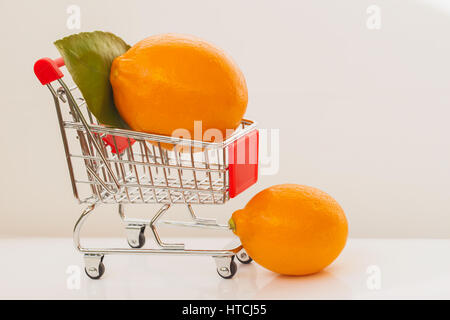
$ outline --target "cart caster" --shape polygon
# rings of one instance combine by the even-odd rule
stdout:
[[[248,264],[252,262],[253,260],[247,253],[245,250],[246,249],[241,249],[236,255],[237,260],[243,264]]]
[[[85,264],[85,271],[88,277],[92,279],[99,279],[101,278],[105,271],[105,267],[102,261],[104,256],[102,255],[91,255],[87,254],[84,256]]]
[[[129,225],[126,227],[127,235],[127,241],[130,247],[135,248],[141,248],[144,246],[145,242],[145,236],[144,232],[145,230],[145,226],[137,225]]]
[[[232,257],[215,257],[217,268],[217,272],[222,278],[226,279],[230,279],[236,274],[237,270],[237,266],[234,260],[234,256],[230,256]]]

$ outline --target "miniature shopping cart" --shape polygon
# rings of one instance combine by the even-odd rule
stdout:
[[[54,59],[44,58],[37,61],[34,66],[35,73],[41,83],[49,88],[54,100],[74,196],[82,204],[88,205],[74,226],[73,236],[75,246],[84,256],[86,274],[93,279],[101,278],[105,270],[103,259],[105,255],[118,254],[179,254],[212,256],[216,263],[218,274],[224,278],[230,278],[236,273],[237,269],[234,257],[243,263],[250,263],[251,259],[240,245],[232,249],[208,250],[186,249],[184,244],[167,243],[162,241],[157,231],[158,223],[164,222],[182,226],[221,229],[230,229],[225,225],[217,224],[215,220],[197,217],[193,209],[194,205],[216,205],[223,204],[249,187],[257,181],[258,167],[258,134],[255,123],[243,119],[240,126],[229,138],[222,142],[211,143],[113,128],[99,124],[87,107],[86,103],[76,86],[69,86],[62,80],[63,74],[59,68],[65,65],[62,58]],[[125,224],[128,243],[131,248],[86,248],[80,244],[80,231],[85,221],[99,204],[117,204],[119,214]],[[130,204],[160,204],[161,207],[150,220],[129,218],[125,214],[123,206]],[[176,204],[181,204],[187,207],[191,221],[159,221],[170,207]],[[143,248],[145,241],[144,231],[148,225],[156,244],[157,248]]]

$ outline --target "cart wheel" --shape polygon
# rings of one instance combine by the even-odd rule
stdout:
[[[146,241],[144,231],[145,233],[145,227],[142,227],[139,232],[137,239],[128,237],[127,241],[130,247],[135,248],[141,248],[144,246],[145,242]]]
[[[230,264],[229,268],[225,267],[221,267],[217,268],[217,271],[220,276],[225,279],[230,279],[235,275],[237,271],[237,267],[236,262],[232,260]]]
[[[242,249],[236,254],[236,258],[243,264],[248,264],[252,262],[253,260],[247,253],[245,250],[246,249]]]
[[[97,270],[87,270],[89,269],[85,268],[85,271],[88,277],[95,280],[101,278],[105,271],[105,267],[103,263],[104,262],[100,262],[100,263],[98,267],[98,272],[97,274]]]

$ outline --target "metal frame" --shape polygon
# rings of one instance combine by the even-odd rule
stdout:
[[[47,85],[54,100],[74,197],[87,206],[76,223],[73,232],[74,245],[84,256],[86,274],[96,280],[104,273],[103,259],[105,255],[118,254],[150,254],[203,255],[212,256],[216,262],[218,274],[224,278],[231,278],[237,270],[233,260],[236,254],[242,257],[247,256],[241,245],[231,249],[203,250],[185,249],[184,244],[172,244],[162,241],[157,230],[157,226],[161,219],[173,204],[181,203],[187,206],[191,222],[179,221],[161,221],[169,224],[190,227],[221,229],[229,229],[227,225],[220,225],[213,219],[197,218],[191,204],[222,204],[229,200],[228,185],[227,146],[255,129],[256,125],[251,121],[243,120],[240,129],[223,142],[214,143],[164,136],[101,126],[87,108],[81,108],[87,104],[81,96],[75,99],[76,86],[69,88],[62,79],[58,79],[60,86],[56,91],[51,82]],[[102,203],[118,205],[118,213],[126,227],[128,243],[132,248],[88,248],[81,245],[80,235],[82,227],[95,208]],[[162,203],[161,207],[150,220],[128,218],[125,214],[124,203]],[[126,138],[130,146],[122,153],[114,153],[106,147],[101,139],[110,134],[114,142],[115,150],[118,150],[116,137]],[[147,226],[150,226],[151,234],[158,248],[154,249],[141,249],[145,241],[144,232]],[[82,179],[80,172],[72,162],[79,159],[85,171]],[[78,150],[69,141],[70,134],[80,141]],[[81,195],[80,185],[87,187],[87,195]],[[65,111],[61,107],[61,102],[69,106]],[[189,152],[180,152],[181,147]]]

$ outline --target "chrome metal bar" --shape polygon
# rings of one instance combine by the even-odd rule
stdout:
[[[96,205],[97,204],[93,204],[89,206],[84,210],[79,218],[76,223],[73,230],[73,240],[74,244],[77,249],[77,250],[82,251],[83,249],[80,242],[80,235],[81,229],[85,221],[93,211],[95,209]]]
[[[189,249],[177,250],[165,248],[166,249],[139,249],[129,248],[131,249],[123,248],[82,248],[78,250],[82,253],[99,254],[107,255],[110,254],[159,254],[180,255],[214,256],[212,257],[220,256],[225,256],[223,257],[233,256],[239,251],[241,247],[237,247],[230,250],[209,250]]]
[[[90,166],[86,166],[86,168],[89,172],[97,181],[103,188],[109,192],[110,192],[109,186],[104,182],[104,180],[100,178],[97,174]],[[117,194],[115,192],[111,192],[113,194]]]
[[[229,230],[229,226],[224,224],[212,224],[206,223],[196,222],[178,221],[166,220],[162,222],[165,224],[184,227],[189,227],[205,229],[228,230]]]
[[[202,218],[197,217],[191,205],[189,204],[188,203],[187,207],[191,217],[194,222],[199,224],[208,225],[217,225],[216,219]]]
[[[152,171],[151,169],[152,169],[151,165],[147,165],[146,167],[148,168],[149,176],[150,181],[153,186],[154,184],[154,183]],[[143,148],[145,151],[145,155],[148,163],[150,164],[150,161],[148,153],[149,150],[147,146],[143,140]],[[157,197],[156,192],[154,188],[152,188],[153,194],[156,203],[157,200]]]
[[[212,182],[211,172],[207,172],[207,173],[209,180],[210,187],[212,198],[213,196],[213,202],[215,202],[214,199],[213,185]],[[204,153],[205,157],[205,164],[207,169],[209,169],[209,160],[208,149],[205,149]]]
[[[169,184],[167,175],[166,168],[163,168],[163,173],[165,181],[167,188],[168,195],[171,202],[172,202],[172,196],[169,188]],[[161,144],[162,143],[158,142],[158,147],[161,158],[162,163],[165,164],[165,159],[163,157],[163,153],[162,149]]]
[[[112,135],[128,137],[137,140],[144,140],[165,143],[173,145],[176,144],[193,148],[202,148],[207,147],[210,149],[215,149],[217,148],[222,149],[241,137],[245,135],[256,128],[256,123],[246,119],[242,119],[241,123],[244,127],[237,130],[227,139],[221,142],[206,142],[198,140],[192,140],[179,138],[175,137],[152,134],[142,132],[97,125],[90,125],[90,131],[98,133],[103,133]],[[64,127],[76,129],[84,129],[84,125],[77,122],[64,121]]]
[[[175,250],[173,249],[179,250],[183,250],[184,248],[184,244],[177,244],[175,243],[171,244],[165,243],[161,240],[159,236],[156,228],[156,224],[158,221],[170,207],[170,204],[166,204],[159,210],[151,220],[149,225],[152,231],[154,238],[156,242],[161,248]]]
[[[63,126],[63,120],[59,101],[58,96],[56,92],[51,84],[46,84],[51,93],[53,97],[57,115],[58,123],[59,123],[61,138],[62,136],[63,145],[66,157],[66,161],[68,166],[72,189],[74,197],[79,201],[80,200],[77,188],[75,181],[75,177],[72,162],[70,157],[69,144],[68,146],[67,136]]]
[[[207,168],[184,166],[180,165],[160,164],[158,163],[154,164],[150,164],[154,167],[156,167],[177,170],[184,170],[204,172],[212,172],[223,173],[227,170],[223,168]],[[129,160],[115,159],[108,159],[112,163],[120,163],[132,165],[147,165],[150,163],[145,162]],[[86,159],[91,160],[102,160],[94,156],[72,154],[69,156],[76,158]],[[198,165],[205,165],[205,163],[203,162],[198,163]],[[138,156],[141,154],[134,154],[135,156],[138,155]],[[213,164],[213,166],[217,166],[217,164]]]
[[[127,181],[125,172],[125,168],[123,163],[119,162],[119,167],[121,175],[122,173],[123,183],[124,183]],[[117,160],[118,159],[121,160],[122,158],[122,153],[121,155],[118,151],[117,153],[118,149],[116,138],[116,136],[113,136],[113,143],[115,147]],[[130,202],[130,199],[129,190],[127,186],[124,186],[126,196]]]
[[[208,187],[203,189],[199,188],[197,189],[184,187],[184,188],[162,185],[156,185],[148,184],[140,183],[142,184],[130,183],[122,183],[123,187],[132,188],[152,188],[164,190],[178,191],[179,192],[187,191],[199,193],[200,192],[207,192],[211,194],[220,194],[227,190],[225,190],[221,188],[219,189],[215,189],[211,190],[211,188],[208,184]],[[77,183],[90,184],[100,184],[104,185],[100,182],[86,181],[80,180],[76,180]],[[106,182],[102,182],[107,186],[111,184],[111,183]]]
[[[131,166],[137,183],[140,196],[141,199],[144,200],[144,198],[141,186],[140,187],[140,182],[138,170],[136,165],[134,164],[132,165]],[[133,162],[135,162],[135,159],[133,155],[133,151],[130,138],[128,138],[127,141],[129,146],[131,146],[126,150],[128,151],[129,159]]]
[[[179,181],[181,189],[184,189],[183,184],[182,173],[183,175],[182,170],[178,169],[177,169]],[[179,153],[175,150],[174,150],[176,161],[177,166],[179,166],[180,161],[179,156],[180,158]],[[185,192],[183,191],[182,190],[182,195],[185,203],[187,203],[186,198]],[[176,146],[175,149],[177,148]]]
[[[146,219],[142,219],[130,218],[126,216],[124,208],[124,205],[119,203],[118,208],[118,212],[121,219],[124,223],[128,223],[139,224],[148,225],[150,222],[150,220]]]
[[[239,246],[231,249],[207,250],[192,250],[163,248],[159,249],[136,249],[132,248],[128,249],[122,248],[86,248],[81,245],[80,238],[81,229],[87,219],[92,213],[97,206],[94,204],[87,207],[82,213],[75,225],[73,233],[73,238],[74,244],[77,250],[82,253],[87,254],[105,255],[112,254],[158,254],[181,255],[202,255],[218,257],[229,257],[233,256],[241,250],[243,246]]]
[[[61,79],[57,79],[66,92],[66,96],[73,105],[75,110],[85,129],[89,139],[93,144],[96,150],[101,158],[113,180],[117,190],[108,190],[112,193],[117,193],[120,189],[120,185],[118,181],[108,163],[106,159],[102,153],[100,148],[97,142],[94,138],[93,134],[89,126],[89,125],[75,101],[69,89],[65,83]]]

